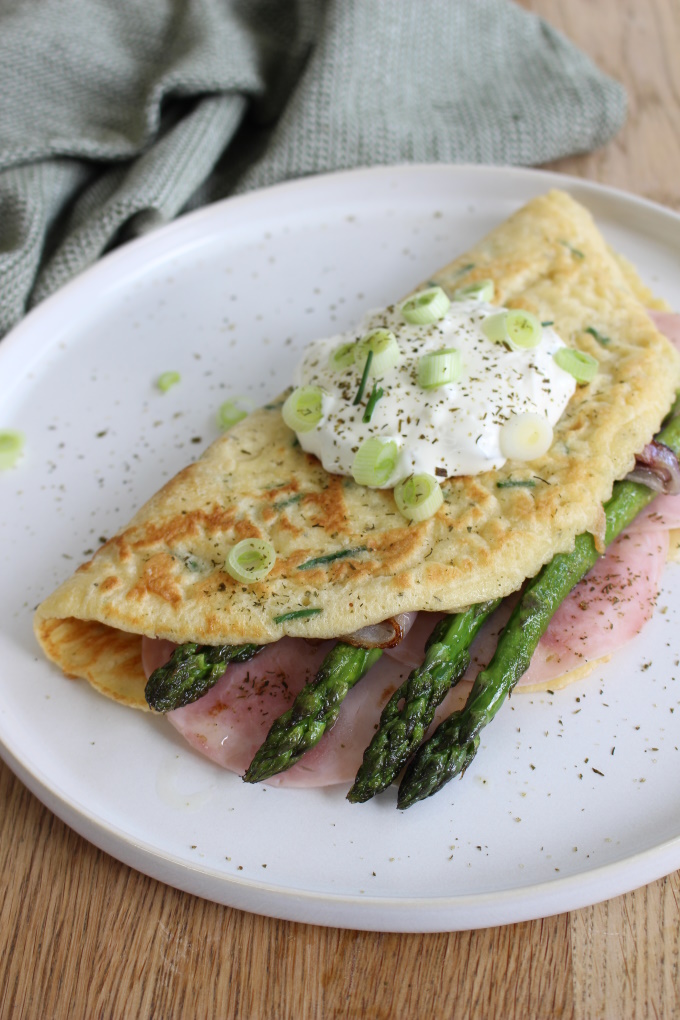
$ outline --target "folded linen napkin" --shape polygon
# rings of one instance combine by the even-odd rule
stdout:
[[[0,83],[4,100],[0,108],[0,336],[31,307],[118,243],[190,209],[225,196],[297,176],[353,166],[416,161],[535,164],[602,145],[621,127],[625,114],[624,90],[546,23],[507,0],[265,0],[32,0],[5,0],[0,11]]]

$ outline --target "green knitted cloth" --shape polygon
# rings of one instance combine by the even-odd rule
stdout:
[[[602,145],[621,127],[625,114],[625,92],[555,30],[507,0],[3,0],[0,14],[0,336],[28,309],[90,264],[109,248],[189,209],[235,193],[306,174],[370,164],[435,161],[533,165]]]

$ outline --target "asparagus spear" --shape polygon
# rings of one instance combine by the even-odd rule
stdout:
[[[318,743],[324,733],[336,720],[344,697],[382,655],[380,648],[369,649],[356,647],[339,642],[332,649],[324,660],[314,681],[303,688],[290,708],[274,722],[264,742],[256,753],[243,778],[248,783],[259,782],[290,768],[309,750]]]
[[[187,643],[176,648],[168,662],[154,671],[148,679],[145,689],[145,698],[151,709],[164,713],[189,704],[203,696],[225,672],[230,662],[246,662],[261,650],[261,646],[252,644],[212,646]]]
[[[500,599],[472,606],[464,612],[447,616],[437,625],[426,645],[426,655],[422,665],[413,670],[407,679],[394,693],[382,711],[379,727],[364,754],[363,761],[347,797],[353,803],[364,802],[385,789],[392,783],[410,756],[422,741],[437,708],[449,690],[462,678],[470,662],[469,647],[482,625],[500,603]]]
[[[573,552],[555,556],[529,584],[505,627],[491,662],[477,677],[464,707],[442,723],[428,741],[422,745],[408,766],[398,791],[398,807],[404,809],[436,792],[457,775],[462,774],[474,758],[482,728],[492,721],[505,699],[529,665],[534,651],[560,603],[600,557],[592,536],[586,533],[577,537]],[[605,545],[609,544],[657,494],[649,488],[635,482],[623,481],[615,483],[611,499],[604,506],[606,517]],[[678,454],[680,450],[680,416],[671,420],[655,438]]]

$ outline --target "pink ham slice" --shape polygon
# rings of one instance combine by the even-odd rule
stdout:
[[[557,611],[520,684],[548,683],[570,670],[611,653],[640,631],[652,614],[668,548],[668,534],[663,531],[622,534]],[[196,703],[166,714],[168,720],[196,750],[230,771],[243,774],[276,718],[288,709],[303,686],[312,680],[332,643],[283,638],[246,663],[232,665],[214,687]],[[269,781],[270,785],[297,787],[323,786],[351,782],[360,764],[364,751],[377,727],[381,710],[393,692],[423,658],[425,642],[442,614],[421,613],[405,639],[383,656],[366,677],[349,692],[335,725],[297,765]],[[474,644],[472,662],[466,679],[472,680],[491,658],[500,632],[513,607],[509,598],[492,619]],[[174,646],[169,642],[144,639],[142,657],[147,675],[169,658]],[[435,722],[455,708],[459,693],[455,691],[440,706]]]
[[[659,531],[680,528],[680,494],[674,495],[666,495],[662,494],[657,496],[649,506],[641,512],[627,530],[632,533],[642,531]]]
[[[652,615],[668,551],[669,539],[659,514],[658,519],[650,518],[649,526],[638,533],[630,529],[616,540],[587,576],[562,604],[553,618],[534,655],[529,669],[519,681],[520,686],[548,683],[574,669],[613,653],[624,643],[636,635]],[[500,634],[512,611],[517,598],[507,598],[483,629],[472,648],[471,662],[464,680],[471,682],[491,659]],[[409,634],[401,644],[390,650],[390,654],[411,669],[423,661],[425,644],[434,626],[444,614],[421,613]],[[658,504],[673,497],[657,497],[653,505]]]
[[[142,643],[142,649],[141,653],[142,667],[147,680],[153,672],[168,661],[173,651],[178,646],[174,643],[163,639],[151,639],[143,636]]]
[[[662,333],[680,350],[680,314],[672,312],[663,311],[649,310],[648,313],[658,330]]]
[[[614,652],[640,631],[652,614],[668,550],[668,532],[661,529],[623,533],[560,606],[519,685],[547,684],[572,670]],[[166,714],[169,721],[195,749],[230,771],[243,774],[276,718],[288,709],[303,686],[312,680],[332,643],[283,638],[246,663],[231,665],[222,679],[198,702]],[[414,667],[423,661],[425,643],[442,614],[421,613],[402,642],[387,652],[365,678],[348,693],[336,724],[296,766],[269,781],[271,785],[297,787],[324,786],[352,781],[386,702]],[[513,600],[508,598],[476,640],[466,680],[471,680],[491,659],[501,630],[511,612]],[[142,662],[147,675],[168,659],[174,647],[172,642],[143,639]],[[454,690],[438,709],[435,724],[456,707],[460,694]]]
[[[635,533],[627,531],[616,539],[590,572],[574,589],[559,607],[535,652],[529,669],[520,680],[518,686],[525,686],[549,683],[569,672],[613,653],[639,633],[652,615],[667,556],[669,540],[667,532],[658,530]],[[472,661],[465,679],[473,680],[479,670],[487,666],[495,649],[499,634],[511,613],[514,599],[507,599],[482,631],[472,650]]]
[[[589,574],[560,606],[534,654],[531,664],[521,681],[523,685],[543,684],[554,680],[567,672],[613,653],[639,633],[653,613],[667,556],[669,541],[667,532],[643,532],[620,536]]]
[[[615,540],[589,573],[576,587],[559,607],[539,645],[521,682],[525,684],[546,683],[573,669],[613,653],[638,634],[653,614],[669,547],[669,537],[666,531],[625,533]]]
[[[232,665],[212,689],[198,702],[167,714],[167,719],[196,749],[226,769],[243,774],[275,719],[289,708],[298,692],[313,678],[332,642],[313,643],[298,639],[284,638],[266,649],[248,663]],[[384,655],[366,677],[348,693],[336,724],[296,766],[267,782],[271,785],[297,787],[322,786],[352,781],[377,724],[382,707],[408,673]]]
[[[406,635],[400,643],[391,648],[386,650],[386,654],[398,663],[406,667],[408,672],[422,663],[425,653],[425,645],[436,624],[444,617],[443,613],[420,612],[417,616],[415,621]]]
[[[652,614],[668,548],[668,533],[659,530],[622,534],[560,607],[539,645],[521,685],[547,684],[565,673],[615,651],[640,631]],[[298,692],[314,677],[332,643],[283,638],[246,663],[231,665],[222,679],[198,702],[166,714],[169,721],[195,749],[230,771],[243,774],[275,719],[289,708]],[[323,786],[352,781],[386,702],[414,667],[423,661],[425,643],[442,614],[421,613],[403,642],[387,652],[366,677],[348,693],[336,724],[296,766],[269,781],[271,785],[298,787]],[[490,661],[500,632],[512,610],[512,600],[508,598],[476,640],[466,680],[471,680]],[[142,657],[147,675],[168,659],[174,647],[173,643],[144,638]],[[456,707],[460,695],[454,690],[438,709],[435,724]]]

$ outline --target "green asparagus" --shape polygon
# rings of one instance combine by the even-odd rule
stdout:
[[[447,693],[464,675],[470,660],[469,647],[484,622],[499,605],[499,599],[470,607],[467,611],[447,616],[437,625],[426,645],[426,655],[422,665],[413,670],[407,679],[394,693],[382,711],[379,727],[364,754],[363,761],[347,797],[353,803],[364,802],[385,789],[392,783],[412,753],[420,744],[434,716],[435,710]]]
[[[264,742],[256,753],[243,778],[248,783],[259,782],[290,768],[309,750],[318,743],[324,733],[336,720],[343,700],[349,691],[382,655],[382,650],[361,648],[338,642],[324,660],[314,681],[303,688],[296,698],[291,708],[274,722]]]
[[[248,661],[261,650],[261,646],[252,644],[212,646],[187,643],[176,648],[168,662],[154,671],[150,676],[145,687],[145,699],[152,709],[164,713],[189,704],[199,699],[211,688],[224,673],[230,663]]]
[[[490,722],[529,665],[534,651],[560,603],[595,563],[600,554],[591,535],[586,533],[577,537],[573,552],[555,556],[528,585],[506,626],[490,664],[478,675],[464,707],[442,723],[411,760],[398,790],[398,807],[404,809],[436,792],[457,775],[462,774],[474,758],[481,729]],[[611,499],[605,505],[606,523],[605,546],[610,543],[657,494],[652,489],[631,481],[615,482]],[[678,454],[680,450],[680,417],[676,417],[665,426],[656,438]]]

